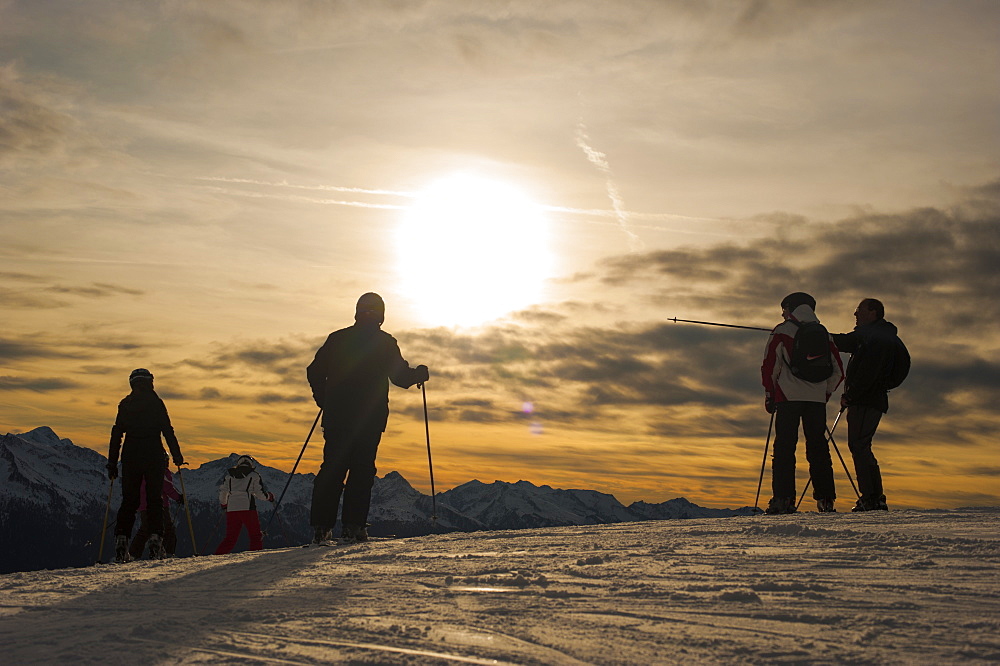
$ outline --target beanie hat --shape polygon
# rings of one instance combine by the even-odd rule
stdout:
[[[370,292],[362,295],[359,299],[356,306],[356,312],[377,312],[384,315],[385,309],[385,305],[381,296],[374,292]]]
[[[812,296],[804,292],[794,292],[785,297],[781,303],[781,307],[790,311],[794,311],[799,306],[805,304],[815,311],[816,305],[816,301]]]
[[[144,368],[137,368],[130,373],[129,380],[129,384],[131,385],[138,381],[147,381],[152,382],[154,378],[151,372]]]

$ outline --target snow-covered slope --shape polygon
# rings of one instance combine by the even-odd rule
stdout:
[[[738,517],[444,534],[335,547],[299,548],[0,576],[0,643],[5,663],[132,664],[136,663],[619,664],[1000,664],[1000,508],[974,510]]]

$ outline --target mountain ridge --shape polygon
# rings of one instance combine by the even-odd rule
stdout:
[[[51,427],[43,426],[24,433],[0,435],[0,515],[0,537],[7,546],[0,555],[0,573],[15,571],[92,564],[98,557],[101,526],[109,493],[105,456],[57,435]],[[588,489],[560,489],[527,481],[487,483],[474,479],[431,497],[418,491],[396,470],[374,480],[369,532],[374,536],[414,536],[435,533],[601,524],[650,520],[749,515],[753,509],[709,509],[680,498],[657,504],[636,502],[626,507],[612,495]],[[171,505],[177,530],[179,554],[212,552],[222,537],[223,513],[219,510],[218,489],[227,471],[240,455],[233,453],[182,472],[188,503],[184,509]],[[260,463],[257,468],[269,490],[279,497],[288,483],[277,517],[267,502],[258,506],[265,533],[265,548],[307,543],[310,538],[309,511],[314,473],[296,473],[289,484],[289,473]],[[121,500],[120,483],[111,484],[111,523]],[[104,559],[110,556],[109,537],[105,536]],[[247,547],[245,533],[237,544],[237,550]],[[190,511],[193,528],[188,526],[185,512]],[[175,472],[175,486],[182,486]]]

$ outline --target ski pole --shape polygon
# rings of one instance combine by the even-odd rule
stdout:
[[[294,476],[296,470],[309,442],[317,424],[318,424],[323,411],[321,407],[311,427],[298,457],[294,465],[282,492],[278,500],[275,504],[274,509],[265,527],[262,531],[262,535],[267,535],[269,527],[275,516]]]
[[[434,484],[433,467],[432,463],[428,413],[427,404],[425,383],[421,382],[419,385],[422,391],[424,416],[425,420],[425,430],[428,458],[432,496],[432,520],[437,522],[436,507],[436,494]]]
[[[767,328],[739,325],[692,320],[681,319],[675,317],[666,319],[677,323],[688,323],[724,327],[771,332],[773,329]]]
[[[827,433],[828,437],[827,441],[833,443],[833,431],[835,430],[844,411],[844,407],[840,409],[832,427],[827,429]],[[800,506],[809,487],[812,481],[811,474],[796,506],[796,510]],[[846,464],[844,464],[845,472],[847,471]],[[839,450],[837,450],[838,456],[840,456]],[[848,471],[848,478],[851,478]],[[834,442],[834,446],[836,450],[836,445]],[[853,480],[851,480],[852,485],[853,487]],[[843,463],[843,459],[841,456],[841,460]]]
[[[187,517],[187,521],[189,526],[189,531],[192,544],[192,552],[194,556],[198,556],[198,551],[196,543],[192,520],[189,505],[189,497],[187,496],[184,482],[183,471],[180,465],[178,465],[178,474],[181,484],[181,490],[184,501],[185,512]]]
[[[769,428],[766,440],[764,454],[761,467],[760,475],[754,507],[754,513],[757,513],[760,494],[769,446],[773,426],[775,418],[775,412],[772,410],[770,421]]]
[[[845,470],[845,472],[859,500],[861,496],[860,493],[851,475],[844,459],[839,450],[833,437],[832,431],[828,430],[830,443],[831,442]]]
[[[99,553],[97,562],[101,563],[103,559],[103,551],[108,519],[111,502],[114,483],[114,478],[111,478],[109,486],[109,490],[107,499],[100,540]]]

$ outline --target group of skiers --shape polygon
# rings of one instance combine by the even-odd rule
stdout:
[[[886,410],[898,340],[895,327],[884,319],[884,306],[875,299],[863,299],[855,313],[857,325],[851,333],[830,335],[815,316],[816,300],[802,291],[788,295],[781,303],[783,322],[771,331],[762,368],[765,402],[775,430],[771,497],[766,514],[795,512],[795,450],[800,422],[803,428],[814,496],[821,512],[834,512],[835,489],[826,428],[826,403],[845,376],[839,352],[851,353],[841,405],[847,410],[849,448],[853,455],[861,494],[854,511],[887,510],[878,464],[870,447],[881,416]],[[323,461],[313,487],[310,520],[316,545],[331,539],[342,494],[341,538],[359,542],[368,541],[367,524],[378,447],[388,420],[388,382],[406,388],[427,382],[430,374],[426,365],[411,367],[402,356],[396,340],[382,329],[386,306],[378,294],[366,293],[357,301],[354,324],[330,334],[306,370],[315,403],[321,409],[324,440]],[[185,464],[165,406],[153,388],[153,375],[146,369],[136,369],[129,377],[131,392],[120,403],[109,446],[108,473],[112,483],[118,474],[118,460],[121,453],[123,498],[117,517],[115,559],[121,561],[142,556],[144,544],[153,559],[172,553],[176,540],[166,507],[167,496],[177,499],[161,441],[161,434],[178,469]],[[251,550],[263,548],[255,500],[274,502],[250,456],[244,454],[228,471],[220,487],[220,506],[226,513],[227,533],[215,553],[230,553],[244,527],[248,530]],[[136,512],[142,510],[142,528],[129,548]]]
[[[848,445],[854,461],[859,497],[852,511],[888,510],[878,462],[872,451],[872,441],[882,416],[888,409],[888,391],[899,385],[909,369],[909,356],[894,325],[884,319],[884,306],[878,299],[864,298],[854,312],[856,325],[853,331],[845,334],[829,334],[816,317],[816,300],[805,292],[794,292],[781,301],[783,322],[773,329],[768,341],[761,370],[766,410],[772,414],[774,434],[772,466],[772,495],[765,513],[785,514],[796,512],[795,451],[800,422],[806,441],[806,455],[818,512],[835,512],[834,504],[836,497],[829,444],[834,438],[826,423],[826,405],[835,390],[846,377],[839,352],[850,354],[844,390],[841,397],[841,412],[847,411]]]

